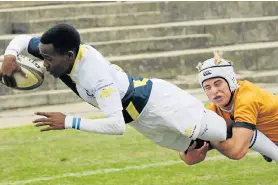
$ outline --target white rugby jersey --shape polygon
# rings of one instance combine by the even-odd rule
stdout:
[[[79,95],[82,99],[96,107],[100,108],[106,115],[110,114],[117,111],[122,110],[122,105],[121,100],[124,96],[127,91],[129,86],[129,82],[127,74],[121,71],[112,65],[95,49],[91,46],[81,44],[74,65],[73,69],[69,75],[74,82]],[[39,48],[40,38],[36,37],[32,37],[27,35],[21,35],[12,40],[5,52],[5,56],[11,54],[16,56],[20,54],[26,48],[28,52],[36,57],[43,59],[39,52]]]
[[[75,61],[73,69],[69,75],[76,84],[77,91],[82,99],[96,107],[100,108],[106,115],[110,114],[123,109],[122,105],[121,100],[125,95],[127,91],[129,84],[127,74],[114,68],[99,52],[92,47],[88,45],[80,45],[79,51]]]
[[[124,130],[124,123],[129,123],[137,119],[147,103],[152,88],[152,84],[151,80],[144,78],[135,78],[120,70],[119,67],[109,63],[97,50],[90,46],[81,44],[72,70],[69,74],[65,74],[59,77],[67,86],[85,101],[100,109],[108,118],[96,120],[92,120],[80,118],[75,118],[71,116],[66,116],[65,127],[99,133],[110,134],[121,134]],[[16,56],[26,49],[28,53],[43,60],[43,58],[39,51],[40,38],[26,35],[21,35],[14,38],[10,43],[5,52],[5,55],[12,55]]]

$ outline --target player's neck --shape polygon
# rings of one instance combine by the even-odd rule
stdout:
[[[224,107],[220,107],[220,109],[226,112],[232,112],[234,108],[234,100],[232,99],[230,103]]]

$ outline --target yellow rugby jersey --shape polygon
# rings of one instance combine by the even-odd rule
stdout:
[[[248,81],[238,81],[239,86],[236,90],[234,96],[234,111],[231,113],[226,112],[217,107],[212,103],[207,106],[207,108],[215,112],[226,120],[227,126],[235,122],[240,123],[247,123],[257,126],[255,127],[263,133],[274,142],[278,145],[278,96],[272,93],[267,91],[260,88],[254,84]]]

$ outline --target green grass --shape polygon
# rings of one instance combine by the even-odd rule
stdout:
[[[10,182],[18,182],[13,184],[43,185],[47,184],[52,185],[101,185],[105,184],[110,185],[124,184],[129,185],[192,185],[248,185],[278,185],[277,165],[274,163],[266,163],[261,156],[253,157],[247,157],[240,161],[225,160],[207,161],[194,166],[187,166],[182,163],[172,165],[151,167],[142,169],[133,169],[108,173],[102,173],[90,175],[66,177],[26,183],[23,181],[44,177],[53,177],[71,173],[77,173],[114,168],[123,168],[127,166],[138,166],[156,163],[161,163],[171,161],[180,161],[176,152],[159,147],[128,126],[124,136],[106,136],[72,130],[54,131],[42,133],[36,128],[32,126],[25,126],[16,128],[0,129],[0,185]],[[211,152],[209,156],[219,155],[217,152]]]

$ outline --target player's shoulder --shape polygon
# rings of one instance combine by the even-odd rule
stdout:
[[[247,102],[251,102],[259,100],[257,98],[261,91],[259,87],[251,82],[245,80],[243,81],[238,81],[239,86],[237,90],[236,88],[235,95],[235,99],[237,99],[241,101]]]
[[[107,64],[107,61],[103,55],[96,49],[89,45],[83,44],[81,45],[80,46],[79,53],[77,54],[81,54],[84,58],[83,57],[84,61],[86,67],[92,66],[96,69],[103,67]]]
[[[246,80],[241,80],[243,81],[238,81],[239,87],[240,89],[249,90],[256,89],[260,89],[260,87],[259,87],[255,84],[251,82]]]
[[[90,45],[85,44],[81,44],[80,47],[81,52],[83,49],[84,54],[86,52],[87,55],[89,55],[89,57],[94,57],[94,58],[98,56],[99,55],[101,55],[101,53],[95,48]]]
[[[252,110],[257,109],[260,105],[264,104],[264,100],[262,97],[261,91],[259,87],[252,83],[248,81],[242,81],[240,84],[239,88],[236,91],[234,95],[234,106],[235,112],[239,111],[239,109],[241,113],[242,110],[246,112],[247,111],[253,112],[252,111]]]

